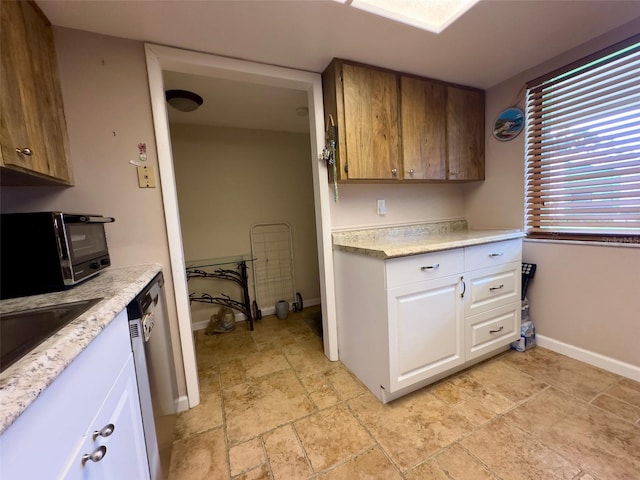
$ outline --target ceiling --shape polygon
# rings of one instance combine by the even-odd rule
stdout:
[[[309,132],[309,122],[308,115],[303,115],[298,109],[307,109],[307,94],[303,91],[295,90],[218,78],[214,78],[176,72],[164,71],[163,76],[165,90],[178,89],[195,92],[203,98],[203,106],[192,112],[181,112],[167,105],[169,122],[174,123],[194,125],[224,126],[229,127],[304,133]]]
[[[405,25],[329,0],[173,0],[151,1],[147,0],[117,1],[37,0],[38,4],[54,25],[308,71],[321,72],[335,56],[404,72],[482,88],[488,88],[621,25],[640,17],[640,0],[482,0],[440,34],[436,34]],[[308,128],[306,119],[296,115],[296,107],[307,104],[304,94],[271,88],[267,91],[257,91],[258,87],[167,72],[165,77],[166,87],[193,90],[206,99],[201,111],[175,116],[169,107],[170,121],[197,122],[235,126],[234,122],[253,128],[300,131]]]

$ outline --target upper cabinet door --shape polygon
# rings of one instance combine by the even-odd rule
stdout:
[[[343,145],[346,149],[347,179],[398,179],[400,174],[398,123],[398,86],[396,74],[385,71],[346,63],[342,65],[342,81],[344,112],[344,129],[338,130],[345,136]]]
[[[68,185],[72,183],[69,148],[52,29],[46,18],[33,2],[1,1],[1,23],[2,90],[0,88],[0,102],[2,109],[2,121],[0,127],[1,165],[5,167],[2,177],[3,184],[25,184],[54,183]]]
[[[33,169],[34,164],[42,163],[46,165],[46,157],[40,155],[43,149],[41,136],[32,136],[30,131],[37,130],[37,118],[27,114],[31,111],[37,111],[35,81],[32,67],[30,49],[28,43],[28,27],[25,15],[31,7],[10,1],[4,1],[0,4],[1,16],[1,46],[0,52],[2,64],[0,98],[2,113],[2,121],[0,131],[0,141],[3,164]],[[28,148],[33,152],[32,156],[17,153],[17,149]]]
[[[447,92],[447,133],[448,155],[448,179],[453,180],[484,180],[485,165],[484,118],[484,92],[456,87],[448,85]]]
[[[401,97],[402,141],[403,157],[403,179],[408,180],[446,180],[446,100],[447,86],[441,83],[424,79],[402,76],[400,85]]]

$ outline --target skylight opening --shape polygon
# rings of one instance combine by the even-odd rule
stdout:
[[[480,0],[333,0],[371,13],[380,16],[438,34],[444,30]]]

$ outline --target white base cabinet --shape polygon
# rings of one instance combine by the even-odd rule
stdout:
[[[435,381],[496,353],[519,337],[521,266],[522,241],[518,239],[386,260],[338,250],[334,252],[337,309],[339,358],[382,402],[387,402]]]
[[[3,480],[34,479],[149,479],[149,474],[137,386],[130,341],[126,311],[122,311],[98,336],[25,411],[0,437],[0,476]]]
[[[70,461],[62,477],[69,480],[82,479],[102,480],[133,478],[145,479],[149,477],[144,440],[134,365],[132,356],[125,365],[118,379],[83,438],[81,445],[71,457]]]

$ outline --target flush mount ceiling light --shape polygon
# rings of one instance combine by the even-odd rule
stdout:
[[[368,12],[383,17],[435,33],[440,33],[474,5],[479,0],[333,0]]]
[[[191,112],[196,110],[199,106],[203,104],[203,98],[192,92],[184,90],[166,90],[166,101],[174,108],[182,112]]]

